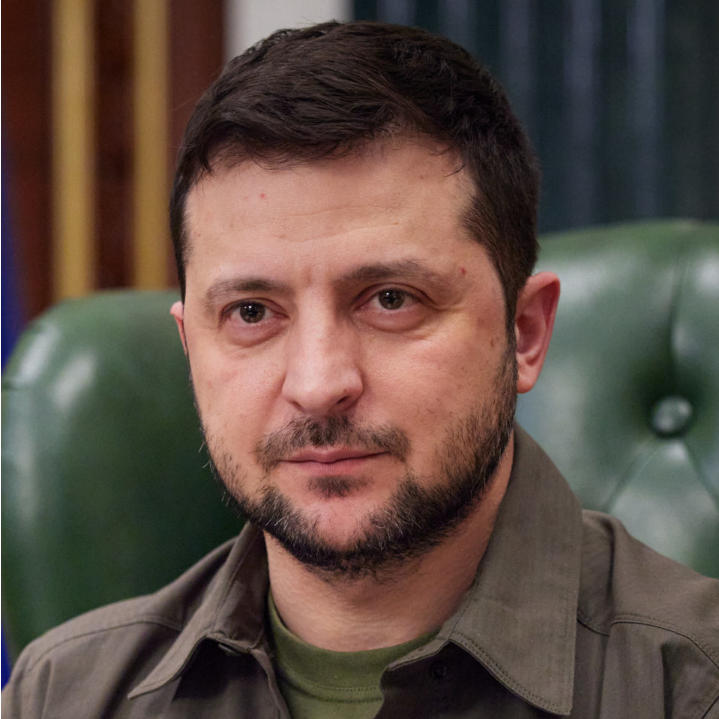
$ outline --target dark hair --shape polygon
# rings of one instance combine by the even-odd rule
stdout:
[[[222,163],[238,163],[250,159],[272,168],[348,154],[368,142],[394,137],[425,136],[456,152],[473,179],[475,192],[464,212],[463,221],[472,236],[487,249],[504,288],[508,327],[513,325],[517,295],[531,273],[537,254],[536,225],[539,173],[530,145],[501,88],[467,51],[442,37],[414,28],[371,22],[325,23],[301,30],[280,30],[229,62],[219,78],[200,99],[187,126],[179,155],[170,204],[171,227],[181,292],[185,297],[185,266],[189,251],[184,216],[187,194],[198,180]]]

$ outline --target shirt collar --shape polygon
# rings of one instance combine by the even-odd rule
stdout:
[[[579,503],[552,462],[536,443],[520,428],[516,426],[514,463],[510,479],[487,550],[481,562],[476,580],[458,613],[445,624],[438,636],[460,645],[480,662],[505,686],[531,704],[555,714],[569,714],[572,706],[577,608],[580,577],[583,523]]]
[[[569,714],[572,702],[576,621],[582,542],[582,522],[579,504],[559,472],[538,445],[520,428],[515,426],[515,449],[512,473],[489,544],[474,583],[458,612],[443,626],[436,640],[452,641],[467,650],[505,686],[531,704],[553,713]],[[183,673],[197,647],[205,639],[212,639],[239,653],[257,650],[264,636],[264,610],[269,580],[263,534],[249,524],[241,533],[201,603],[167,653],[150,674],[129,693],[129,699],[159,688]]]
[[[264,634],[264,611],[269,583],[264,537],[258,529],[248,523],[235,541],[224,563],[209,587],[199,606],[192,614],[172,646],[149,675],[128,694],[130,699],[155,690],[172,681],[184,671],[196,649],[203,640],[210,639],[218,642],[230,651],[238,653],[251,653],[261,644]]]

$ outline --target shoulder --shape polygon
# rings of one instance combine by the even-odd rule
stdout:
[[[599,512],[583,511],[584,534],[580,604],[580,613],[595,630],[606,634],[616,622],[646,623],[683,633],[705,646],[708,653],[719,666],[719,580],[706,577],[658,553],[630,535],[619,520]]]
[[[152,594],[115,603],[85,613],[51,630],[34,641],[24,650],[18,663],[29,670],[46,656],[72,652],[79,648],[85,649],[94,642],[103,642],[105,637],[111,633],[116,641],[118,635],[132,636],[138,634],[151,639],[156,635],[174,635],[181,631],[212,588],[213,581],[226,559],[235,540],[231,540],[209,554],[171,583]]]
[[[12,716],[44,716],[43,706],[50,701],[57,707],[63,706],[62,716],[71,716],[70,707],[79,709],[78,698],[73,696],[79,678],[83,683],[82,707],[94,704],[97,716],[103,714],[107,707],[99,705],[115,696],[122,698],[155,667],[202,605],[227,557],[232,545],[232,540],[213,551],[175,581],[153,594],[116,603],[86,613],[51,630],[27,646],[14,666],[8,687],[3,691],[3,708]],[[77,715],[92,716],[84,710]]]
[[[673,715],[677,716],[704,697],[703,702],[710,706],[719,697],[719,581],[703,576],[680,564],[659,554],[631,536],[617,519],[598,512],[585,511],[583,552],[578,610],[578,656],[583,651],[589,656],[604,656],[604,690],[615,696],[629,695],[638,684],[655,686],[676,711]],[[690,711],[686,716],[704,716],[701,712]]]

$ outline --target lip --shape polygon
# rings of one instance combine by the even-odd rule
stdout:
[[[347,460],[362,459],[373,457],[385,453],[362,450],[338,449],[325,451],[313,449],[307,449],[296,453],[287,458],[286,461],[296,463],[308,463],[331,464]]]

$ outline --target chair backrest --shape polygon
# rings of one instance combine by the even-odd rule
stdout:
[[[3,621],[13,656],[33,637],[80,612],[119,599],[153,591],[173,579],[204,554],[238,531],[242,522],[220,502],[221,494],[210,473],[192,400],[188,369],[170,310],[176,292],[108,292],[63,303],[48,311],[26,330],[6,369],[2,385]]]
[[[543,373],[533,391],[519,398],[518,421],[537,439],[564,474],[586,508],[606,511],[618,517],[638,539],[707,575],[719,577],[719,225],[682,221],[663,221],[603,227],[542,238],[540,269],[551,269],[558,274],[563,284],[555,330]]]
[[[169,292],[112,292],[63,303],[45,314],[27,329],[2,379],[3,614],[13,653],[46,629],[91,607],[156,589],[172,579],[209,550],[237,532],[242,522],[223,506],[208,468],[191,396],[186,363],[168,307],[177,296]],[[606,510],[622,519],[641,540],[705,573],[719,577],[719,226],[684,222],[662,222],[602,228],[544,238],[541,269],[554,269],[564,283],[554,338],[542,377],[534,391],[520,398],[517,416],[561,468],[586,507]]]

